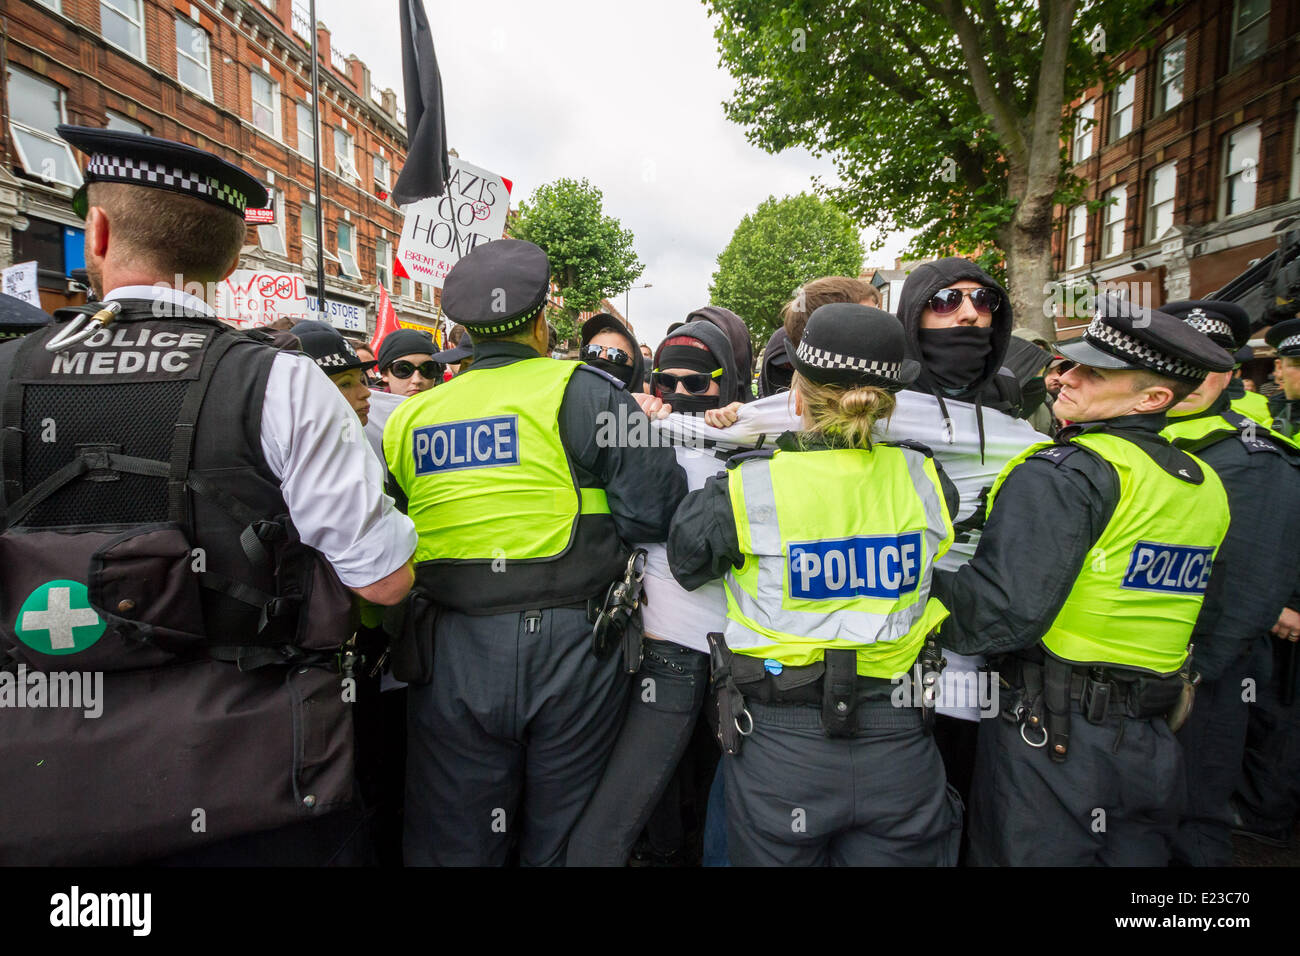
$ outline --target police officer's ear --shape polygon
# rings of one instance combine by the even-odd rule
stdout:
[[[103,208],[98,206],[91,206],[87,211],[85,222],[84,247],[85,256],[88,262],[98,263],[103,261],[107,254],[111,228],[108,217]]]

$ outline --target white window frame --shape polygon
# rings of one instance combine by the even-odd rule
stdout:
[[[1292,159],[1291,166],[1290,199],[1300,198],[1300,100],[1298,100],[1295,107]]]
[[[62,13],[61,0],[37,0],[38,3],[58,13]]]
[[[374,169],[373,173],[375,183],[387,192],[391,191],[391,168],[388,159],[376,153],[373,156],[373,163]],[[383,177],[377,173],[382,164]]]
[[[391,293],[393,273],[393,252],[392,245],[388,240],[381,238],[376,241],[376,278],[378,283]]]
[[[1259,171],[1262,134],[1260,121],[1255,121],[1236,128],[1224,136],[1222,142],[1219,206],[1219,214],[1221,219],[1243,214],[1257,209]],[[1234,137],[1253,131],[1255,142],[1255,153],[1252,162],[1248,156],[1239,163],[1241,168],[1232,169],[1232,154]],[[1234,212],[1230,211],[1230,197],[1237,183],[1248,186],[1251,194],[1250,206]]]
[[[409,300],[414,300],[414,282],[408,277],[401,277],[401,286],[400,297]]]
[[[281,118],[282,106],[279,83],[269,75],[259,70],[250,69],[250,120],[254,128],[276,140],[281,140]],[[255,79],[261,79],[270,85],[270,103],[259,103],[254,95]],[[257,124],[256,117],[256,109],[260,106],[269,111],[272,118],[272,130],[267,130]]]
[[[268,224],[261,224],[257,225],[258,243],[263,250],[287,259],[288,255],[287,237],[285,231],[285,213],[284,194],[280,189],[269,187],[272,198],[271,206],[274,210],[275,222]],[[274,236],[274,245],[267,242],[268,236]]]
[[[139,60],[147,62],[147,45],[144,12],[144,0],[125,0],[132,3],[138,13],[138,17],[133,17],[118,5],[124,0],[100,0],[101,16],[101,38],[112,47],[122,51]],[[138,32],[138,49],[132,49],[121,46],[110,39],[102,33],[102,10],[106,5],[135,27]]]
[[[1161,49],[1157,60],[1156,105],[1156,115],[1162,115],[1179,105],[1186,99],[1184,85],[1186,74],[1187,39],[1185,35],[1165,44]],[[1167,54],[1176,47],[1182,47],[1182,67],[1176,74],[1166,75],[1165,66]],[[1174,79],[1178,79],[1178,99],[1171,103],[1167,94]]]
[[[1177,161],[1171,161],[1155,168],[1148,174],[1147,185],[1145,234],[1147,242],[1156,242],[1173,225],[1174,207],[1177,197]],[[1169,197],[1157,201],[1156,190],[1156,178],[1167,169],[1169,173],[1172,189]],[[1160,216],[1159,211],[1168,205],[1169,211],[1169,225],[1163,230],[1157,231]]]
[[[180,85],[212,102],[213,100],[213,81],[211,59],[211,39],[207,32],[201,25],[176,12],[175,17],[176,30],[177,80]],[[181,57],[205,71],[207,83],[205,89],[194,87],[185,81],[181,69]],[[204,36],[203,57],[202,62],[194,54],[183,48],[180,31],[185,26],[191,30],[191,44],[196,31]]]
[[[112,110],[106,110],[106,123],[105,128],[139,133],[147,135],[151,132],[146,125],[119,112]]]
[[[1075,115],[1074,137],[1072,147],[1072,159],[1075,164],[1079,163],[1091,156],[1094,151],[1094,143],[1096,100],[1092,99],[1081,105]]]
[[[1111,94],[1111,108],[1108,134],[1109,142],[1113,143],[1131,133],[1134,127],[1133,120],[1135,109],[1136,71],[1130,71],[1123,81],[1114,88]],[[1126,120],[1128,129],[1120,131]]]
[[[1121,255],[1124,251],[1127,210],[1127,184],[1121,184],[1109,190],[1103,196],[1108,201],[1103,215],[1101,260]],[[1109,202],[1115,198],[1118,202]]]
[[[20,165],[28,174],[39,178],[44,182],[52,182],[75,189],[81,186],[83,181],[79,165],[70,145],[55,134],[53,130],[48,131],[22,122],[14,118],[14,110],[11,101],[9,112],[10,133]],[[39,139],[60,150],[65,154],[69,169],[75,178],[67,181],[47,176],[30,161],[23,146],[19,131]],[[66,93],[62,87],[44,78],[15,66],[11,62],[6,69],[12,73],[18,73],[38,84],[52,88],[57,94],[59,123],[66,123]],[[13,97],[13,84],[6,75],[6,90],[9,97]]]
[[[303,111],[305,111],[307,120],[307,129],[310,130],[313,111],[310,103],[295,102],[295,119],[298,134],[295,149],[301,155],[310,160],[314,160],[312,148],[303,149]],[[319,136],[319,124],[317,123],[315,133]],[[312,146],[309,141],[308,147]]]
[[[361,178],[355,166],[355,142],[351,134],[340,127],[334,127],[335,170],[339,176],[355,182],[360,182]],[[340,144],[340,137],[343,137],[347,147],[346,152],[342,155],[339,148]]]
[[[336,231],[336,254],[344,276],[352,279],[359,280],[363,277],[356,258],[357,242],[357,231],[354,224],[350,222],[342,221],[337,224]],[[350,245],[345,248],[341,241],[341,233],[346,228],[350,238]]]
[[[311,203],[304,202],[300,204],[300,239],[305,256],[315,257],[317,242],[315,238],[306,235],[306,224],[310,222],[314,231],[316,222],[316,207]],[[324,258],[335,263],[339,262],[338,257],[325,246],[324,251]]]
[[[1233,27],[1230,39],[1230,69],[1235,69],[1258,58],[1262,57],[1268,46],[1267,39],[1268,26],[1271,10],[1271,3],[1266,1],[1263,6],[1263,13],[1244,26],[1240,23],[1241,9],[1241,0],[1235,0],[1233,11]],[[1238,43],[1243,33],[1254,28],[1263,22],[1265,36],[1264,41],[1258,53],[1247,59],[1240,58],[1238,51]]]
[[[1066,270],[1081,268],[1086,262],[1087,213],[1086,205],[1081,204],[1070,208],[1067,217],[1067,227]]]

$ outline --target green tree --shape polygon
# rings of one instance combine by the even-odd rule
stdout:
[[[833,204],[807,193],[780,199],[770,196],[740,222],[727,246],[717,258],[718,266],[709,289],[711,303],[731,310],[744,319],[758,350],[781,322],[781,309],[792,299],[801,284],[813,278],[830,275],[859,276],[863,262],[864,251],[855,222]]]
[[[841,183],[824,191],[860,222],[883,232],[920,228],[909,255],[975,255],[1007,282],[1018,322],[1055,334],[1043,307],[1054,273],[1050,254],[1053,204],[1077,202],[1083,184],[1070,176],[1061,135],[1066,104],[1093,83],[1118,78],[1107,56],[1132,47],[1155,22],[1153,13],[1169,5],[1155,0],[778,0],[704,0],[718,21],[715,33],[723,62],[737,82],[735,97],[725,105],[727,117],[745,127],[750,141],[773,153],[797,144],[833,157]]]
[[[626,291],[645,270],[633,247],[633,234],[616,219],[604,213],[602,192],[584,179],[580,182],[564,178],[537,188],[530,199],[519,204],[518,215],[510,229],[511,237],[533,242],[547,252],[554,280],[565,307],[553,313],[560,340],[575,337],[578,313],[598,309],[601,299]]]

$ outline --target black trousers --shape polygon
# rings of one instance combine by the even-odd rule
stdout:
[[[1246,747],[1237,799],[1248,824],[1266,829],[1290,828],[1300,810],[1300,703],[1283,704],[1280,687],[1283,667],[1288,665],[1288,643],[1271,637],[1273,668],[1270,678],[1259,682],[1257,700],[1249,709]]]
[[[520,865],[562,865],[569,834],[599,782],[622,721],[627,697],[627,682],[618,653],[599,661],[591,653],[591,626],[583,609],[544,609],[530,630],[523,613],[474,616],[446,610],[437,619],[432,683],[408,688],[408,745],[403,848],[406,865],[504,865],[516,851]]]
[[[1163,718],[1142,719],[1114,716],[1101,725],[1090,724],[1077,710],[1072,714],[1068,757],[1063,763],[1053,763],[1046,748],[1035,748],[1026,743],[1017,724],[995,716],[981,720],[968,828],[971,866],[1166,866],[1170,858],[1170,845],[1182,811],[1185,789],[1181,748]],[[1036,743],[1040,734],[1029,727],[1024,735]]]

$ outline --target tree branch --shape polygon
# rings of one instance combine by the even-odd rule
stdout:
[[[1013,105],[1001,96],[995,88],[989,72],[976,27],[961,5],[952,0],[941,0],[944,14],[956,31],[962,47],[973,88],[980,107],[990,118],[1006,152],[1008,161],[1014,166],[1027,164],[1030,152]],[[1067,0],[1072,8],[1074,0]]]
[[[1015,91],[1014,80],[1008,66],[1006,52],[1010,51],[1005,25],[997,13],[994,0],[981,0],[982,18],[986,28],[991,32],[993,48],[1003,54],[998,57],[997,81],[998,89],[1004,99],[1013,100]]]
[[[1060,140],[1064,101],[1066,62],[1077,0],[1040,0],[1040,7],[1045,7],[1048,25],[1044,40],[1032,119],[1031,148],[1029,157],[1027,190],[1033,196],[1046,195],[1050,215],[1050,196],[1055,190],[1060,171]]]

